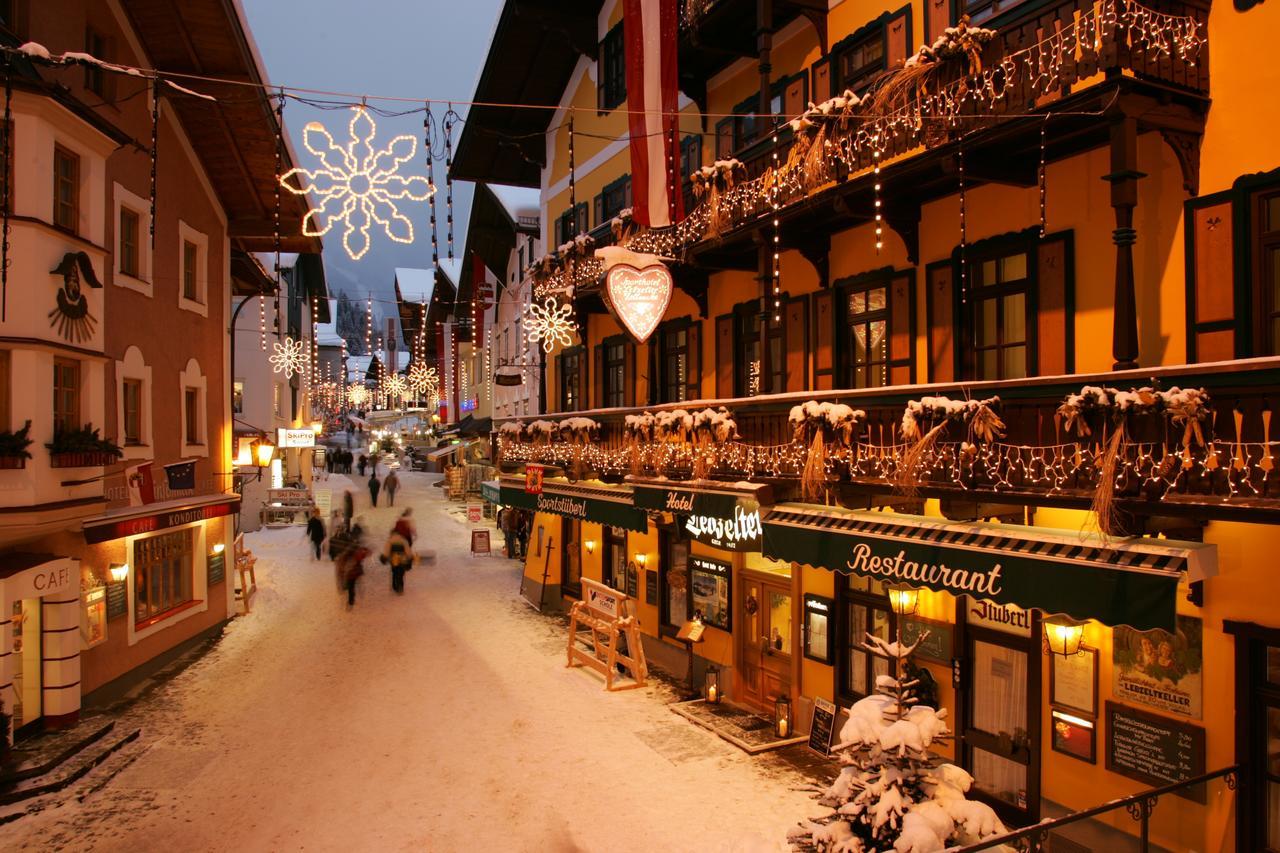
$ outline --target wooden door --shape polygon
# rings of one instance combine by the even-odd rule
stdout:
[[[780,694],[790,695],[793,657],[795,653],[797,637],[791,587],[787,579],[768,579],[743,573],[744,588],[738,616],[741,672],[738,694],[745,702],[771,713],[773,701]]]

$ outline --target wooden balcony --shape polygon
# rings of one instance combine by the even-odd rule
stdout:
[[[1202,522],[1216,519],[1280,524],[1280,479],[1275,458],[1280,441],[1270,433],[1270,401],[1280,384],[1280,357],[1236,362],[1009,381],[801,393],[545,415],[553,423],[569,417],[589,417],[600,425],[599,435],[590,442],[503,440],[502,462],[510,470],[526,461],[561,466],[580,477],[619,481],[629,474],[691,480],[695,452],[705,453],[708,479],[772,482],[778,500],[800,499],[802,472],[810,447],[795,438],[787,417],[792,407],[809,400],[844,403],[866,415],[849,443],[831,442],[826,447],[826,499],[859,509],[888,504],[911,506],[923,498],[942,498],[944,511],[953,518],[1022,517],[1023,507],[1091,508],[1115,427],[1097,425],[1087,438],[1069,432],[1057,414],[1064,397],[1090,385],[1127,390],[1144,387],[1205,389],[1211,404],[1198,438],[1166,415],[1136,416],[1127,421],[1128,440],[1118,448],[1113,468],[1115,506],[1127,532],[1169,530],[1193,539]],[[983,442],[958,423],[942,428],[931,451],[906,473],[907,446],[899,432],[907,402],[940,395],[956,400],[1000,398],[994,409],[1004,423],[1003,438]],[[655,440],[640,443],[634,459],[624,429],[625,415],[683,409],[692,412],[723,404],[736,419],[739,438],[696,448],[689,440]],[[534,416],[506,422],[533,422]]]

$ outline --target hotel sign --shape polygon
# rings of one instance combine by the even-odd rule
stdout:
[[[684,526],[694,539],[717,548],[736,551],[756,551],[760,550],[763,527],[759,508],[748,509],[742,505],[737,505],[728,518],[702,515],[689,515]]]

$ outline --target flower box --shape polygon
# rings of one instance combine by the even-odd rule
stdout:
[[[21,469],[25,468],[26,459],[22,456],[0,456],[0,470],[6,470]]]
[[[82,451],[74,452],[51,453],[51,467],[56,468],[89,467],[105,466],[115,461],[116,457],[113,453],[99,451]]]

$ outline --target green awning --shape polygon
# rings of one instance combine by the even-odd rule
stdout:
[[[631,490],[590,486],[544,479],[542,494],[525,493],[523,478],[502,478],[500,488],[500,504],[618,527],[635,532],[646,532],[648,525],[647,513],[633,505]]]
[[[482,481],[480,485],[481,495],[483,499],[496,504],[502,504],[500,483],[495,480],[493,481]]]
[[[754,503],[758,506],[768,505],[770,491],[767,485],[742,484],[742,488],[735,488],[728,484],[694,485],[671,483],[634,482],[632,486],[635,506],[651,511],[670,512],[687,515],[692,514],[726,518],[732,516],[735,508],[745,501]]]
[[[1216,545],[1147,539],[1105,541],[1079,532],[993,524],[957,524],[934,518],[871,512],[846,512],[823,507],[791,504],[775,506],[764,520],[764,555],[771,558],[956,594],[1082,619],[1092,619],[1110,626],[1126,625],[1142,631],[1158,628],[1174,631],[1178,584],[1185,576],[1194,581],[1216,573]]]

